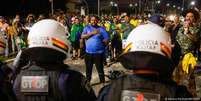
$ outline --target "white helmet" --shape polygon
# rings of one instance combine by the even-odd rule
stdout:
[[[58,22],[54,20],[48,19],[44,19],[34,24],[31,29],[28,35],[28,40],[29,48],[41,47],[50,48],[58,51],[63,53],[67,55],[68,50],[69,46],[69,42],[68,44],[66,33],[67,33],[64,27]]]
[[[141,25],[133,30],[131,32],[128,37],[126,42],[126,46],[124,50],[124,53],[140,51],[154,53],[169,57],[170,59],[171,57],[171,52],[172,54],[171,47],[171,41],[170,34],[162,29],[161,27],[155,24],[151,23],[148,24],[142,25]]]
[[[0,55],[4,55],[5,54],[6,42],[5,37],[1,31],[0,32]]]
[[[133,30],[132,30],[127,39],[125,48],[123,53],[120,57],[119,60],[123,66],[127,69],[136,70],[142,69],[143,70],[150,70],[155,71],[164,76],[171,76],[172,72],[174,69],[174,67],[171,60],[171,52],[172,54],[171,45],[171,41],[170,34],[162,29],[161,27],[157,25],[152,23],[148,23],[148,24],[138,26],[138,27]]]

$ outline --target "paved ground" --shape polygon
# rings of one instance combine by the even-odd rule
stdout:
[[[69,65],[71,68],[80,72],[84,74],[82,75],[86,75],[85,71],[85,67],[84,60],[75,60],[67,59],[66,61],[65,59],[65,63]],[[97,96],[99,91],[103,86],[102,84],[99,84],[99,79],[96,68],[93,68],[93,70],[91,84]],[[125,70],[120,63],[115,63],[111,64],[108,68],[107,66],[104,67],[105,75],[109,75],[109,71],[112,70],[114,70],[125,71]],[[105,76],[106,82],[106,84],[104,85],[106,85],[111,81],[106,77]]]

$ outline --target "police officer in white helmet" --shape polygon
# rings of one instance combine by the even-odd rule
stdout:
[[[22,101],[84,101],[93,101],[97,99],[92,89],[87,81],[82,74],[76,71],[68,69],[68,65],[62,63],[66,58],[69,47],[66,34],[65,28],[57,21],[48,19],[44,19],[34,24],[29,33],[28,38],[28,42],[29,46],[27,50],[26,48],[24,51],[29,59],[30,63],[23,68],[17,76],[14,83],[14,90],[17,97],[17,100]]]
[[[178,86],[171,78],[174,67],[172,66],[171,55],[171,41],[169,33],[165,32],[161,27],[153,23],[149,23],[144,25],[141,25],[134,29],[129,35],[127,39],[126,47],[123,54],[121,55],[119,59],[121,63],[126,69],[130,70],[129,73],[121,77],[114,81],[109,85],[103,88],[99,94],[98,101],[160,101],[167,100],[172,98],[177,99],[185,97],[190,97],[191,95],[184,86]]]

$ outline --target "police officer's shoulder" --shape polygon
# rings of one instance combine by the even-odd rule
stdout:
[[[89,84],[89,83],[83,74],[78,71],[68,68],[65,72],[71,74],[69,75],[73,78],[75,78],[75,80],[80,82],[81,86],[84,86]]]
[[[78,71],[73,69],[74,68],[66,64],[64,64],[62,65],[64,70],[65,70],[66,73],[74,74],[81,77],[84,75]]]
[[[116,85],[121,84],[123,84],[120,82],[124,82],[124,80],[129,78],[129,75],[122,75],[116,79],[115,79],[110,82],[111,83],[107,85],[102,88],[101,89],[99,93],[100,94],[101,93],[108,92],[111,88],[112,87],[116,87]]]
[[[75,78],[77,79],[74,79],[81,82],[81,84],[86,84],[87,82],[87,81],[84,75],[80,72],[73,69],[73,67],[68,66],[70,65],[64,64],[63,67],[64,65],[64,70],[61,72],[69,74],[70,77]]]
[[[90,101],[95,101],[96,97],[90,84],[86,78],[83,74],[75,70],[69,69],[68,69],[64,72],[69,73],[69,78],[71,82],[71,85],[72,83],[74,87],[75,86],[81,90],[83,96],[84,94],[86,98],[87,97],[89,97],[85,99],[89,100],[90,98]]]
[[[109,84],[107,85],[102,88],[101,89],[98,94],[98,101],[105,101],[105,99],[107,99],[109,91],[111,88],[111,84]]]
[[[122,76],[118,78],[111,81],[110,84],[107,85],[102,88],[101,89],[98,94],[98,101],[107,101],[109,96],[112,96],[108,93],[113,92],[114,88],[117,89],[121,90],[123,85],[124,85],[123,82],[125,83],[124,80],[130,77],[127,75],[122,75]]]

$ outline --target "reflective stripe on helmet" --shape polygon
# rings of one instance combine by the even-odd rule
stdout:
[[[168,46],[161,42],[160,45],[161,50],[166,56],[171,57],[171,49],[168,48]]]
[[[127,53],[132,47],[132,43],[129,43],[125,48],[123,52],[123,53]]]
[[[58,40],[54,38],[52,38],[52,44],[57,47],[67,52],[68,50],[68,46],[64,43],[63,42]]]

